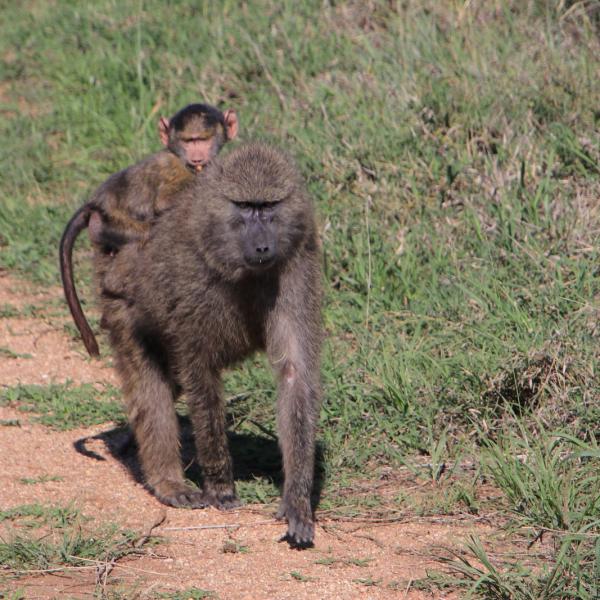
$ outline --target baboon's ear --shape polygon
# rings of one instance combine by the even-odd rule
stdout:
[[[169,128],[170,124],[169,119],[164,117],[160,117],[158,124],[159,133],[160,139],[164,147],[168,146],[169,138]]]
[[[238,130],[238,120],[237,113],[232,109],[228,109],[222,114],[224,115],[225,129],[226,135],[228,140],[232,140],[237,136]]]

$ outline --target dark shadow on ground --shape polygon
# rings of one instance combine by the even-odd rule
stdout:
[[[283,470],[281,454],[276,440],[270,437],[249,433],[228,432],[229,445],[234,465],[234,477],[236,481],[251,481],[257,478],[264,478],[274,483],[281,493],[283,486]],[[95,435],[81,438],[74,442],[75,450],[83,455],[96,460],[106,460],[105,456],[87,447],[95,441],[101,441],[109,455],[123,465],[135,481],[142,484],[144,483],[137,454],[137,446],[131,430],[127,425],[114,427]],[[182,462],[184,466],[186,477],[200,488],[202,487],[202,471],[195,459],[196,455],[192,427],[188,417],[179,416]],[[312,503],[314,509],[318,506],[324,484],[324,464],[322,443],[317,445]]]

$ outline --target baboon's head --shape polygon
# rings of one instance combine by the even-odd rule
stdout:
[[[312,231],[312,206],[305,192],[302,180],[290,158],[280,151],[263,144],[253,143],[235,150],[225,157],[214,161],[196,184],[202,191],[202,202],[196,202],[194,214],[199,218],[193,226],[200,228],[200,245],[209,264],[228,279],[238,279],[246,274],[265,272],[290,260]]]

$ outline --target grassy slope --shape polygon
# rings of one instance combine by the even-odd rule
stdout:
[[[326,472],[368,472],[367,464],[397,463],[417,451],[443,459],[481,451],[472,442],[492,439],[507,446],[527,439],[528,431],[564,429],[590,445],[600,414],[598,379],[598,238],[600,231],[599,45],[595,17],[586,18],[580,2],[423,2],[277,2],[165,3],[102,0],[97,2],[30,3],[29,11],[12,2],[1,10],[1,155],[0,263],[45,284],[58,282],[55,255],[58,238],[70,213],[104,177],[157,147],[155,120],[191,101],[204,100],[239,110],[244,140],[260,136],[292,149],[301,163],[321,217],[325,254],[327,344],[323,368],[326,399],[322,415],[322,436],[326,449]],[[272,427],[272,385],[268,371],[247,366],[227,379],[230,393],[253,392],[234,409]],[[571,442],[562,440],[562,452],[577,451]],[[598,495],[597,477],[586,497]]]

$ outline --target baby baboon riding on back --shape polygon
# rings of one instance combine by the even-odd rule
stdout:
[[[110,177],[74,215],[67,226],[61,240],[60,251],[61,273],[65,293],[69,307],[89,353],[94,356],[99,355],[98,345],[81,308],[74,286],[72,268],[72,253],[74,242],[81,231],[87,227],[95,252],[95,273],[99,293],[124,297],[127,283],[122,275],[125,267],[135,253],[139,244],[144,242],[155,219],[167,209],[179,190],[187,186],[209,161],[216,156],[226,142],[236,137],[238,129],[237,114],[230,109],[223,112],[207,104],[191,104],[176,113],[170,120],[163,117],[159,121],[159,134],[165,149]]]

